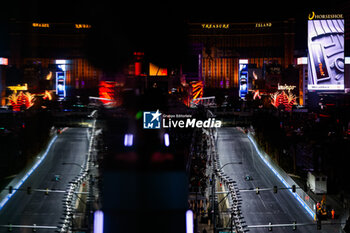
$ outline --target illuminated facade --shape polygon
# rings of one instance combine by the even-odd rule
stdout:
[[[55,89],[56,72],[62,71],[56,61],[66,61],[65,70],[65,84],[67,87],[67,94],[69,97],[69,92],[73,89],[82,89],[97,88],[102,72],[91,64],[86,57],[86,46],[88,34],[93,26],[90,24],[74,23],[34,22],[14,21],[10,21],[10,56],[8,60],[9,65],[15,68],[24,75],[16,82],[20,83],[23,82],[27,83],[30,90],[38,91],[42,89],[43,79],[48,81],[44,89]]]
[[[264,64],[279,64],[283,69],[293,63],[294,39],[294,27],[295,21],[292,19],[282,21],[262,22],[226,23],[189,23],[189,34],[192,50],[193,59],[198,59],[198,78],[204,81],[205,87],[220,88],[239,88],[239,59],[248,59],[249,64],[254,64],[256,68],[263,68]]]

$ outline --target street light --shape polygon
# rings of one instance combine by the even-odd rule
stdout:
[[[226,165],[233,164],[242,164],[242,161],[238,162],[231,162],[224,164],[221,168],[217,169],[216,168],[216,172],[218,172],[222,170]]]

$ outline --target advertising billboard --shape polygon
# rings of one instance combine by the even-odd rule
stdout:
[[[66,96],[66,88],[65,81],[66,77],[65,76],[65,72],[63,72],[59,71],[61,72],[56,72],[56,94],[61,98],[67,97]]]
[[[246,95],[248,92],[248,60],[244,59],[240,59],[239,62],[239,94],[240,98],[244,99]]]
[[[313,12],[309,17],[308,26],[308,90],[321,90],[325,91],[344,90],[344,69],[345,65],[344,58],[344,20],[341,14],[334,15],[330,14],[326,15],[317,15]]]

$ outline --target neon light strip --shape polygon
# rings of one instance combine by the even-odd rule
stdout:
[[[186,213],[186,233],[192,233],[194,232],[193,225],[193,214],[192,210],[187,210]]]
[[[132,146],[133,144],[133,134],[129,134],[128,143],[129,146]]]
[[[166,133],[164,135],[164,142],[166,147],[169,147],[170,143],[169,135],[170,134]]]
[[[98,210],[94,212],[94,228],[93,233],[103,233],[103,228],[104,222],[103,224],[104,219],[104,215],[102,211],[100,210]]]
[[[46,157],[52,145],[55,141],[57,137],[57,134],[50,142],[46,150],[39,160],[35,163],[31,169],[24,175],[20,181],[18,181],[13,188],[13,192],[4,197],[4,198],[0,203],[0,211],[5,205],[17,191],[28,178],[36,169]]]
[[[296,199],[301,205],[309,214],[314,220],[316,216],[316,215],[312,210],[301,198],[297,193],[293,193],[291,189],[291,187],[282,177],[271,165],[264,157],[260,152],[258,149],[257,145],[256,145],[254,140],[252,139],[250,135],[248,135],[249,140],[252,142],[256,151],[260,157],[264,162],[276,176],[283,184]]]
[[[133,144],[133,134],[125,134],[124,137],[124,146],[129,147],[131,147]]]

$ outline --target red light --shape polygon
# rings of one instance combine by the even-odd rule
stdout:
[[[281,105],[284,105],[286,111],[291,111],[294,104],[296,100],[296,97],[292,94],[288,92],[288,94],[287,94],[283,91],[280,93],[278,93],[278,92],[271,95],[271,100],[272,98],[271,104],[277,108]]]
[[[142,66],[142,61],[144,54],[143,52],[135,52],[133,53],[135,57],[134,70],[134,75],[137,76],[144,76],[141,74]]]
[[[135,76],[140,76],[141,72],[141,62],[135,62]]]
[[[22,91],[18,93],[20,94],[13,93],[8,97],[9,101],[9,103],[8,104],[12,106],[14,112],[15,111],[20,111],[22,106],[24,105],[26,108],[27,109],[34,105],[34,95],[31,94],[27,92],[25,95]]]
[[[154,163],[161,163],[166,161],[170,161],[174,160],[174,158],[173,154],[168,153],[164,153],[156,152],[152,155],[151,160],[151,162]]]
[[[332,116],[324,114],[319,114],[319,118],[320,117],[330,118]]]
[[[101,100],[103,104],[109,104],[115,101],[115,88],[117,83],[116,82],[108,81],[100,81],[99,86],[99,97],[102,98]]]
[[[133,52],[134,56],[144,56],[144,53],[142,52],[134,52],[134,54]]]

